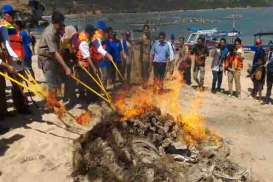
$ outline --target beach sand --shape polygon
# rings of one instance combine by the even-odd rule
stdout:
[[[80,136],[64,130],[62,125],[54,114],[44,114],[37,111],[33,105],[34,115],[29,117],[19,116],[1,122],[1,126],[12,128],[9,131],[0,135],[0,181],[7,182],[68,182],[72,181],[71,175],[72,169],[73,140]],[[209,89],[205,92],[200,109],[200,113],[205,116],[206,125],[215,132],[222,136],[226,142],[231,148],[231,158],[235,160],[243,166],[251,169],[257,176],[259,181],[268,182],[273,182],[273,126],[273,110],[272,106],[263,106],[253,99],[248,97],[248,88],[252,86],[249,79],[245,77],[245,69],[242,78],[242,85],[243,91],[241,99],[234,98],[220,93],[215,95],[211,94]],[[190,87],[186,87],[181,92],[181,104],[186,105],[188,94],[183,93],[197,92]],[[210,64],[207,64],[206,81],[206,86],[210,88],[212,75],[210,69]],[[35,67],[38,79],[43,80],[41,72]],[[227,90],[227,78],[224,76],[223,87]]]

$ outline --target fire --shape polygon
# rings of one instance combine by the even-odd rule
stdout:
[[[58,101],[55,93],[53,92],[49,92],[47,96],[47,103],[48,107],[54,109],[54,110],[60,120],[61,119],[64,117],[66,110],[64,104]]]
[[[175,76],[176,79],[164,82],[167,89],[164,94],[158,95],[154,93],[152,88],[146,89],[145,90],[139,87],[133,87],[130,91],[119,90],[116,97],[114,97],[114,105],[119,113],[123,116],[124,121],[130,118],[135,117],[149,111],[153,106],[160,108],[162,112],[166,114],[170,114],[176,118],[181,125],[183,132],[183,139],[188,145],[193,145],[202,140],[206,138],[206,130],[204,124],[204,120],[202,116],[198,113],[198,109],[201,107],[203,94],[199,93],[193,98],[191,102],[190,111],[186,112],[183,109],[180,103],[180,94],[183,87],[183,79],[181,74],[176,73]]]
[[[81,125],[85,126],[88,125],[91,119],[91,114],[88,110],[87,112],[83,113],[79,116],[76,118],[76,122]]]
[[[119,113],[123,116],[122,120],[127,120],[127,119],[135,117],[140,115],[151,110],[152,102],[150,99],[150,98],[145,92],[138,90],[137,92],[129,93],[128,92],[124,93],[125,92],[119,91],[117,92],[117,96],[114,96],[114,105]]]

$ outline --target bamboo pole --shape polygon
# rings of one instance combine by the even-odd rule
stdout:
[[[111,102],[96,91],[90,87],[82,81],[74,76],[72,75],[71,77],[76,81],[86,88],[87,89],[95,94],[101,98],[108,103],[111,104]]]
[[[94,80],[95,82],[101,89],[105,94],[108,100],[110,101],[109,95],[104,87],[105,86],[101,83],[103,82],[100,82],[100,79],[98,75],[99,74],[97,74],[99,81],[95,78],[94,77],[87,69],[82,66],[79,66],[92,78],[93,82]]]
[[[34,93],[43,97],[46,97],[44,95],[37,93],[37,91],[35,89],[28,87],[17,80],[11,77],[7,74],[5,74],[2,72],[0,72],[0,75],[4,77],[12,82],[13,82],[27,90],[28,90]]]
[[[96,74],[97,77],[99,81],[103,88],[104,93],[105,91],[106,97],[109,99],[107,100],[111,100],[111,98],[110,94],[109,94],[104,86],[102,81],[99,75],[100,74]]]
[[[18,73],[18,76],[23,79],[23,80],[29,84],[29,86],[30,86],[34,87],[32,89],[36,90],[41,96],[46,97],[46,95],[47,94],[43,93],[43,89],[39,86],[41,85],[34,84],[29,80],[22,75],[23,74]]]
[[[120,77],[120,79],[121,77],[123,81],[124,79],[124,78],[121,73],[116,64],[111,58],[110,60],[111,62],[115,68],[118,73]]]
[[[27,85],[25,85],[21,83],[17,80],[11,77],[7,74],[5,74],[2,72],[0,72],[0,75],[4,77],[12,82],[13,82],[25,89],[30,91],[36,94],[37,95],[38,95],[44,99],[46,98],[46,96],[42,94],[41,94],[34,89],[26,86]],[[75,120],[76,120],[75,116],[68,111],[66,110],[63,111],[66,113]]]
[[[34,79],[36,78],[33,78],[32,74],[28,71],[30,70],[25,70],[25,74],[26,73],[28,77],[32,79],[34,83],[38,85],[39,83]]]

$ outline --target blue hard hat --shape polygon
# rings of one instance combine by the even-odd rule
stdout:
[[[97,20],[96,26],[97,28],[102,30],[105,31],[107,29],[107,25],[106,24],[103,20],[99,20],[98,22]]]
[[[10,13],[14,12],[14,9],[13,8],[10,4],[6,4],[2,6],[1,11],[4,15],[6,13]]]

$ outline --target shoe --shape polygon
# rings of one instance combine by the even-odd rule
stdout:
[[[18,113],[24,115],[31,115],[32,113],[32,111],[31,110],[27,108],[23,108],[23,109],[18,110]]]
[[[261,104],[264,105],[269,105],[270,103],[270,101],[271,100],[267,99]]]
[[[211,93],[214,94],[216,94],[217,90],[213,89],[211,89]]]

